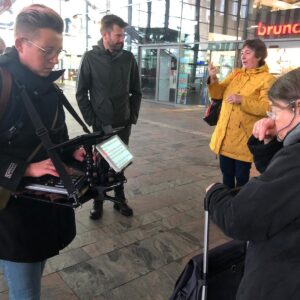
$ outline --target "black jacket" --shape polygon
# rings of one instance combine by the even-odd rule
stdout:
[[[22,262],[31,262],[40,261],[57,254],[63,248],[71,242],[76,234],[74,213],[73,209],[26,199],[20,196],[16,198],[11,197],[6,208],[0,211],[0,259]],[[0,122],[0,137],[1,141],[0,154],[0,186],[13,192],[18,191],[21,187],[24,173],[28,164],[27,159],[33,151],[41,142],[35,133],[35,129],[32,124],[19,94],[19,89],[13,84],[11,97],[4,117]],[[60,76],[63,72],[53,72],[46,78],[41,77],[34,74],[24,66],[20,64],[16,50],[13,48],[10,52],[0,57],[0,65],[10,71],[14,79],[25,85],[26,89],[44,124],[50,132],[51,139],[55,143],[59,143],[69,138],[68,137],[63,108],[59,100],[59,92],[54,88],[53,81]],[[42,146],[31,162],[38,162],[49,157]],[[56,111],[58,112],[57,120],[55,126],[50,130]]]
[[[233,196],[223,184],[216,184],[208,191],[209,211],[212,219],[228,236],[241,240],[249,241],[246,259],[245,273],[239,288],[237,298],[239,300],[264,300],[268,299],[277,300],[293,300],[300,299],[300,186],[299,182],[300,174],[300,133],[296,131],[297,141],[283,146],[277,142],[264,146],[252,137],[250,148],[254,155],[254,160],[259,159],[261,168],[263,161],[268,164],[263,174],[250,180],[240,191],[237,195]],[[263,158],[264,147],[268,149],[267,152],[270,162]],[[273,155],[271,149],[273,147]]]
[[[77,89],[76,96],[78,104],[84,119],[88,125],[93,126],[93,130],[101,130],[103,126],[110,125],[114,127],[124,126],[137,123],[141,100],[141,94],[138,67],[135,59],[132,53],[124,50],[114,53],[110,53],[103,48],[102,41],[99,41],[98,46],[94,46],[92,50],[86,52],[82,59],[77,82]]]

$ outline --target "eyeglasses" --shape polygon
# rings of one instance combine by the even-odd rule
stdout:
[[[277,120],[278,119],[278,115],[282,110],[289,109],[291,107],[293,107],[293,112],[294,111],[294,107],[293,106],[295,105],[296,100],[294,100],[290,102],[287,106],[283,107],[276,105],[272,105],[271,110],[272,111],[267,111],[266,113],[269,118],[273,120]]]
[[[66,52],[65,50],[61,49],[56,50],[52,48],[49,48],[45,49],[39,46],[38,45],[31,41],[26,39],[26,42],[34,46],[39,49],[44,53],[44,57],[47,59],[52,59],[57,56],[59,60],[63,58],[65,56]]]

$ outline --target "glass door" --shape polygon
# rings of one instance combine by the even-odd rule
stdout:
[[[158,80],[158,95],[157,100],[161,102],[168,102],[175,103],[176,91],[177,82],[178,62],[178,55],[179,51],[178,48],[159,48],[159,56],[158,61],[159,59]]]
[[[175,103],[176,95],[177,78],[178,66],[178,57],[179,51],[177,47],[159,47],[153,48],[145,47],[141,47],[140,64],[141,82],[141,86],[144,99],[147,99],[167,103]]]
[[[155,100],[156,98],[157,75],[157,66],[158,50],[156,49],[146,48],[142,48],[141,51],[140,63],[141,83],[141,87],[144,100],[145,99]]]

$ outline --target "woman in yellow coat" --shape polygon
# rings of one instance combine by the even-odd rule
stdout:
[[[244,185],[249,180],[252,157],[247,145],[248,140],[251,136],[254,123],[265,116],[269,108],[269,103],[267,94],[268,90],[275,78],[269,73],[269,69],[265,62],[267,55],[267,50],[265,44],[259,39],[245,41],[241,54],[241,59],[243,67],[236,69],[232,72],[221,82],[218,81],[216,68],[210,63],[208,69],[209,76],[208,81],[208,88],[211,98],[223,100],[220,116],[216,127],[211,138],[210,147],[213,152],[219,155],[220,167],[223,177],[223,183],[230,188]]]

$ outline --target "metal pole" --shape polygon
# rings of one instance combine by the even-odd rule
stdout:
[[[206,300],[207,294],[207,282],[208,262],[208,257],[209,237],[209,214],[208,210],[205,210],[205,215],[204,234],[204,239],[203,258],[203,267],[202,271],[203,277],[202,296],[201,300]]]

